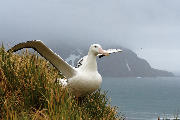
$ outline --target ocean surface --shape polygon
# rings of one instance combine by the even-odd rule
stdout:
[[[111,99],[111,104],[118,107],[120,112],[126,116],[128,120],[157,120],[158,116],[162,118],[168,118],[172,117],[176,114],[179,113],[179,117],[180,115],[180,77],[168,77],[146,78],[122,78],[105,77],[103,80],[102,86],[102,90],[108,91],[108,95]]]

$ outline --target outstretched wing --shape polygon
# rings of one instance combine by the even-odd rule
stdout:
[[[17,52],[15,51],[17,51],[24,48],[33,48],[35,50],[42,56],[47,60],[62,73],[66,78],[70,78],[74,76],[76,74],[76,70],[70,65],[66,62],[59,56],[50,49],[44,45],[42,41],[38,40],[32,40],[34,41],[29,41],[21,43],[16,45],[7,51]]]
[[[122,51],[121,49],[107,49],[109,50],[105,50],[110,54],[119,52],[123,52]],[[101,58],[105,56],[106,55],[100,54],[98,54],[98,57]]]

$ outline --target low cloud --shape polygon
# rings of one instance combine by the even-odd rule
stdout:
[[[153,67],[174,71],[180,71],[178,62],[180,59],[180,46],[180,10],[179,6],[180,2],[179,0],[151,0],[147,1],[143,0],[100,0],[96,1],[88,0],[38,0],[25,1],[23,0],[7,0],[0,2],[0,40],[11,45],[27,40],[40,39],[49,45],[60,45],[64,43],[68,45],[74,44],[75,45],[88,45],[95,42],[103,45],[114,44],[127,47],[131,49],[141,56],[149,61]]]

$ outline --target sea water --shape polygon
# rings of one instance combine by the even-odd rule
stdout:
[[[122,78],[104,77],[103,80],[102,89],[106,91],[108,90],[108,95],[111,99],[111,104],[118,107],[120,112],[126,116],[128,120],[157,120],[158,116],[165,118],[171,118],[178,114],[180,114],[180,77],[167,77],[145,78]]]

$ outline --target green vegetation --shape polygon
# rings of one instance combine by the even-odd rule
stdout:
[[[41,57],[36,54],[25,51],[20,54],[7,53],[2,46],[0,49],[0,119],[14,119],[16,120],[21,119],[30,120],[28,119],[39,120],[85,120],[89,119],[100,120],[114,120],[125,119],[117,112],[117,108],[110,105],[109,100],[106,95],[106,92],[102,92],[98,90],[92,94],[86,96],[80,100],[76,98],[69,92],[67,88],[64,88],[55,82],[56,78],[62,77],[55,68],[51,66],[48,62]]]

